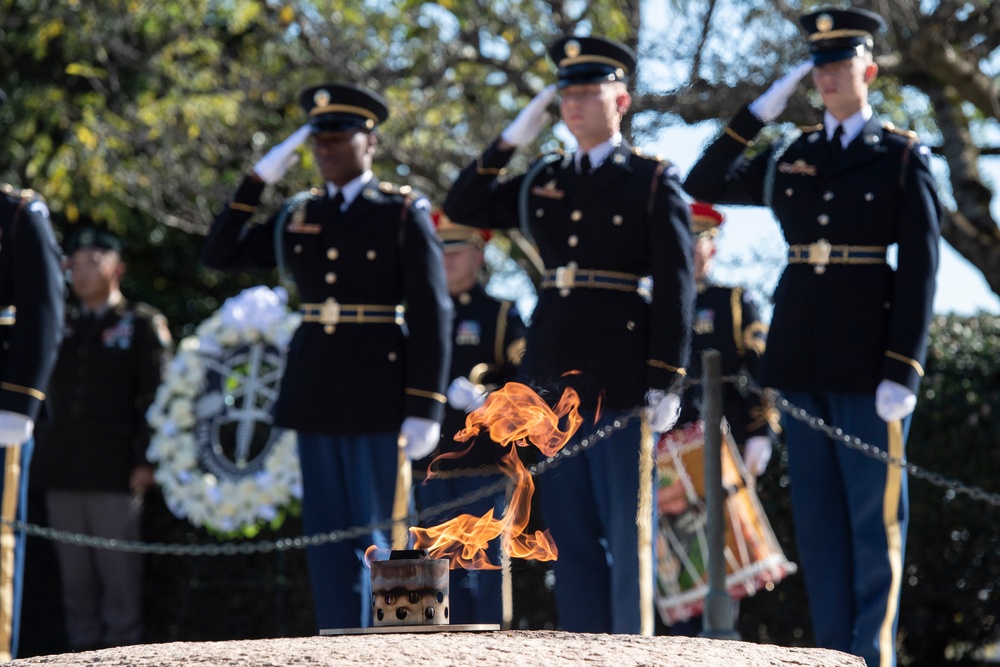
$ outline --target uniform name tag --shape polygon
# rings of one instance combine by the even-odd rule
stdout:
[[[321,226],[317,224],[299,223],[293,221],[293,222],[286,226],[286,230],[291,233],[312,234],[319,234],[322,230]]]
[[[317,224],[310,224],[305,222],[306,214],[304,208],[300,208],[293,213],[291,222],[286,226],[286,230],[291,233],[313,234],[317,234],[321,233],[321,225]]]
[[[543,197],[554,199],[562,199],[565,195],[564,191],[556,189],[555,184],[555,180],[552,180],[544,186],[536,186],[532,188],[531,193]]]
[[[817,172],[816,167],[808,164],[803,160],[797,160],[793,163],[789,163],[783,162],[778,164],[778,171],[782,173],[800,175],[815,176]]]

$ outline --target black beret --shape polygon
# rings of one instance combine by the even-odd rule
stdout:
[[[558,88],[563,88],[569,85],[613,81],[627,81],[628,76],[634,71],[636,63],[635,53],[628,46],[598,37],[578,37],[568,36],[562,38],[550,46],[548,52],[549,56],[557,68]]]
[[[359,129],[370,130],[388,118],[388,108],[384,98],[365,88],[351,84],[341,83],[330,83],[308,88],[300,93],[299,102],[309,117],[312,133],[345,131]]]
[[[72,254],[77,250],[87,248],[94,248],[122,252],[123,244],[120,238],[108,230],[89,226],[75,228],[70,234],[64,245],[64,251],[67,256]]]
[[[824,9],[801,17],[800,22],[808,33],[809,46],[814,64],[818,65],[848,59],[863,54],[866,49],[870,51],[873,46],[873,35],[886,27],[880,15],[862,9],[850,8],[845,10],[835,9]]]

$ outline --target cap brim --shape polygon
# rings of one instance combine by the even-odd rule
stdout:
[[[313,134],[324,132],[342,132],[356,130],[367,130],[371,129],[365,119],[357,116],[345,116],[334,114],[323,114],[310,119],[309,123]]]
[[[450,240],[442,242],[442,247],[444,252],[457,251],[470,247],[480,249],[484,246],[484,242],[478,242],[472,239],[466,240]]]
[[[813,65],[820,66],[828,63],[851,59],[856,56],[860,55],[858,47],[848,47],[846,48],[815,52],[812,55]]]
[[[587,62],[574,64],[560,69],[558,73],[558,82],[557,87],[561,89],[571,85],[601,83],[619,80],[624,80],[624,69],[605,64]]]

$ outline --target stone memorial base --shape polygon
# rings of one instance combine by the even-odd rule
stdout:
[[[600,667],[756,667],[793,665],[797,667],[865,667],[863,658],[825,649],[788,648],[744,642],[681,637],[647,637],[632,635],[579,634],[554,631],[500,631],[475,633],[463,632],[450,633],[325,636],[213,642],[182,642],[121,647],[88,652],[32,657],[7,663],[14,666],[45,665],[53,667],[103,666],[156,667],[195,665],[210,667],[268,667],[308,665],[419,667],[450,667],[458,665],[488,665],[492,667]]]

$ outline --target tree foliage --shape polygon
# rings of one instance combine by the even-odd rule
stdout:
[[[301,88],[323,81],[352,81],[380,91],[390,102],[391,118],[381,129],[376,171],[382,179],[408,183],[439,202],[458,169],[494,138],[525,102],[552,79],[545,48],[560,33],[595,31],[635,43],[639,18],[638,3],[449,0],[438,3],[323,0],[166,0],[157,3],[134,0],[71,1],[1,0],[0,83],[12,101],[0,110],[0,179],[43,192],[61,228],[92,219],[128,236],[132,295],[163,307],[174,327],[183,332],[216,308],[220,298],[249,283],[248,277],[224,278],[197,267],[197,234],[203,233],[250,164],[305,120],[296,100]],[[270,193],[270,205],[316,181],[310,154],[304,150],[301,165]]]
[[[899,127],[914,129],[939,158],[951,193],[942,225],[943,238],[983,273],[992,290],[1000,295],[1000,229],[989,207],[1000,184],[989,182],[981,172],[981,160],[1000,154],[1000,6],[990,0],[859,0],[851,4],[873,10],[886,18],[888,30],[876,38],[876,61],[881,69],[870,96],[876,111]],[[665,29],[646,40],[647,48],[642,55],[646,74],[644,93],[636,99],[634,109],[649,111],[642,116],[641,129],[651,132],[678,121],[694,123],[709,119],[727,119],[765,90],[772,81],[809,55],[798,16],[825,6],[843,6],[848,3],[828,0],[700,0],[693,2],[666,1],[670,9]],[[820,100],[813,92],[794,96],[780,119],[810,126],[819,120]],[[800,90],[812,89],[807,80]]]
[[[727,118],[806,54],[805,43],[795,18],[821,4],[814,0],[0,0],[0,84],[11,101],[0,109],[0,180],[45,193],[61,233],[89,218],[124,235],[128,244],[126,294],[164,309],[178,336],[193,329],[225,297],[261,278],[206,272],[196,261],[200,237],[246,171],[273,144],[305,122],[296,95],[304,86],[340,79],[372,86],[388,98],[393,115],[379,130],[378,177],[407,183],[440,202],[456,173],[500,132],[526,101],[553,78],[545,47],[558,35],[590,31],[628,42],[639,50],[639,84],[630,131],[638,144],[655,136],[660,127]],[[951,186],[944,237],[982,271],[992,288],[1000,294],[1000,234],[989,207],[997,184],[985,182],[979,165],[998,153],[1000,4],[989,0],[865,0],[856,3],[887,16],[888,34],[879,37],[881,74],[871,96],[877,110],[897,124],[916,129],[937,152]],[[916,492],[902,627],[907,651],[936,656],[943,638],[979,646],[995,627],[995,593],[983,577],[997,574],[984,565],[996,560],[996,535],[975,523],[977,507],[963,499]],[[981,405],[996,405],[996,389],[975,391],[976,400],[951,376],[967,370],[964,355],[988,325],[952,337],[946,346],[933,348],[931,367],[944,367],[947,389],[930,374],[923,401],[934,409],[932,423],[914,422],[911,452],[934,470],[954,447],[990,457],[995,439]],[[796,616],[770,624],[755,616],[758,634],[744,636],[788,644],[809,643],[801,595],[791,581],[776,590],[767,609],[799,609]],[[267,196],[272,209],[285,196],[316,183],[310,154]],[[798,123],[815,123],[819,101],[809,93],[795,96],[784,118]],[[977,373],[997,365],[997,347],[969,362]],[[933,558],[953,568],[954,578],[942,584]],[[933,539],[928,547],[918,535],[934,516]],[[534,148],[544,150],[557,143],[551,132]]]

